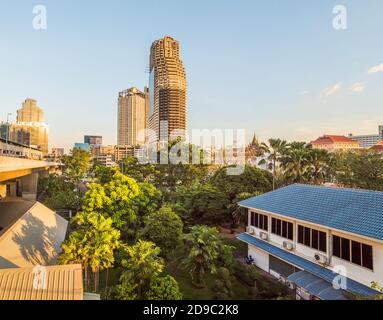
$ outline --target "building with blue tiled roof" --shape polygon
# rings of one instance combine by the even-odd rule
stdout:
[[[296,184],[240,202],[239,205],[248,209],[248,231],[238,237],[249,245],[249,255],[255,260],[255,265],[297,289],[298,297],[304,299],[343,299],[345,292],[366,296],[372,296],[378,292],[370,288],[373,281],[383,285],[383,192],[304,185]]]

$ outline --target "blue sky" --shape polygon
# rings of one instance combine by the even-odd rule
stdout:
[[[86,134],[104,135],[105,144],[116,143],[117,92],[132,86],[143,88],[148,82],[147,69],[151,42],[166,35],[171,35],[181,42],[182,55],[188,76],[189,128],[247,128],[249,137],[255,132],[263,140],[272,137],[310,141],[322,134],[374,133],[383,121],[383,72],[368,72],[383,64],[383,0],[319,0],[288,0],[222,0],[104,1],[2,0],[0,6],[0,120],[5,120],[7,111],[14,114],[26,97],[36,98],[46,113],[46,120],[51,126],[51,147],[63,146],[68,149]],[[32,8],[38,4],[46,5],[48,12],[48,30],[38,32],[32,28]],[[332,27],[333,7],[340,3],[348,8],[348,30],[337,31]]]

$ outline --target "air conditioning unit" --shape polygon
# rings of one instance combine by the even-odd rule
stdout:
[[[287,282],[285,283],[288,288],[292,290],[296,289],[296,285],[293,283],[289,281],[285,281]]]
[[[286,241],[283,243],[283,247],[288,250],[291,251],[294,249],[294,244],[290,242]]]
[[[251,235],[255,235],[255,229],[252,227],[248,227],[247,229],[247,233],[249,233]]]
[[[260,232],[259,236],[262,240],[267,241],[268,241],[269,238],[267,233],[265,232]]]
[[[327,256],[326,256],[322,254],[318,253],[314,255],[314,260],[323,265],[328,265],[328,260]]]
[[[286,279],[284,277],[280,276],[278,279],[278,282],[282,284],[286,284]]]

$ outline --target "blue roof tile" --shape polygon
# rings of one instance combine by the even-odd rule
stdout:
[[[328,269],[303,258],[272,245],[264,241],[258,239],[248,234],[245,233],[238,236],[238,239],[244,242],[252,245],[276,257],[285,261],[326,281],[332,283],[334,279],[337,275]],[[357,282],[351,279],[347,279],[347,287],[345,290],[352,293],[361,295],[366,296],[372,296],[378,294],[377,291],[363,284]]]
[[[240,202],[239,205],[244,207],[258,209],[300,220],[372,238],[374,239],[383,240],[383,192],[352,189],[346,189],[296,184]]]

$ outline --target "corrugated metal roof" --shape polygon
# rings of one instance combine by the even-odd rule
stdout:
[[[330,270],[314,263],[301,257],[281,249],[266,242],[258,239],[248,234],[244,233],[239,236],[238,239],[244,242],[252,245],[274,256],[287,262],[320,278],[328,282],[332,283],[334,279],[338,274],[334,273]],[[356,294],[366,296],[370,296],[378,294],[378,292],[371,288],[363,284],[357,282],[351,279],[347,278],[347,286],[346,291]]]
[[[295,273],[288,277],[289,281],[306,290],[311,294],[323,300],[348,300],[344,296],[342,290],[338,290],[334,289],[332,284],[324,280],[305,271],[300,271]]]
[[[262,210],[292,218],[360,235],[379,240],[383,240],[383,192],[353,189],[347,189],[296,184],[240,202],[239,205],[244,207]]]
[[[0,300],[83,300],[83,284],[82,269],[81,265],[62,265],[58,266],[46,267],[28,268],[8,269],[0,270]]]

